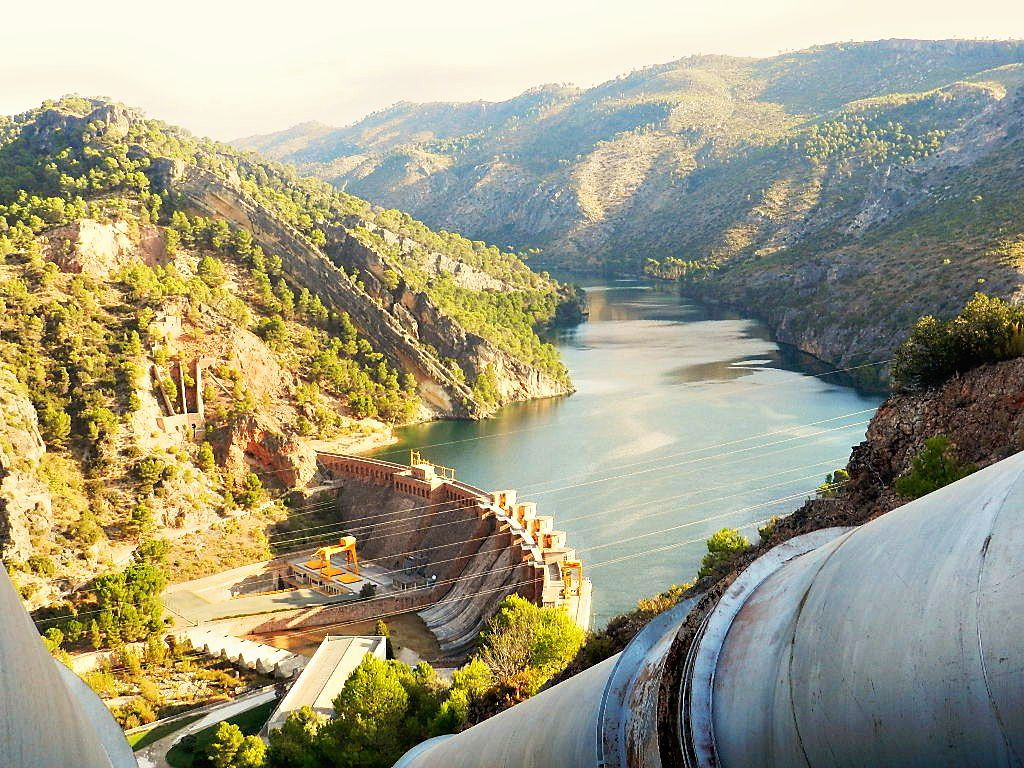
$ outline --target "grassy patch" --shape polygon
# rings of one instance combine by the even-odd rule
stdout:
[[[170,723],[162,724],[148,730],[127,735],[126,739],[134,751],[139,751],[202,718],[203,714],[197,714]]]
[[[188,744],[180,742],[170,749],[166,757],[168,763],[174,768],[205,768],[208,764],[204,754],[214,738],[218,723],[195,734],[194,742],[190,739]],[[237,725],[245,735],[256,734],[269,718],[277,702],[276,699],[225,720],[228,722]]]

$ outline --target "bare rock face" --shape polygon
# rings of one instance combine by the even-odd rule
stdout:
[[[438,252],[431,251],[425,254],[422,265],[430,276],[447,275],[460,287],[475,291],[488,290],[502,291],[508,289],[508,285],[492,275],[471,265]],[[422,246],[417,242],[382,227],[364,222],[360,225],[382,238],[388,244],[396,247],[400,254],[405,255],[417,250],[422,250]],[[348,247],[360,247],[367,252],[363,258],[379,261],[379,257],[368,248],[360,244],[353,244]]]
[[[290,487],[303,487],[317,471],[316,452],[310,443],[294,435],[287,434],[275,420],[263,414],[254,414],[240,420],[232,426],[217,430],[211,437],[211,441],[220,461],[227,471],[238,473],[257,471],[265,485],[280,484]]]
[[[282,368],[263,340],[251,332],[240,328],[235,328],[231,331],[228,343],[224,351],[224,356],[243,376],[247,390],[257,402],[270,402],[289,398],[289,392],[295,383],[295,377],[289,372]]]
[[[894,491],[895,480],[910,469],[912,460],[929,438],[942,434],[952,442],[958,461],[984,467],[1021,450],[1024,446],[1024,358],[982,366],[936,388],[918,393],[901,393],[892,396],[881,406],[868,427],[866,440],[853,449],[848,467],[850,481],[835,498],[811,500],[779,524],[779,528],[794,534],[832,525],[858,524],[890,511],[907,502]]]
[[[482,414],[468,386],[455,378],[449,370],[425,348],[415,343],[396,317],[385,311],[368,294],[332,263],[322,251],[307,240],[300,233],[257,202],[247,198],[235,185],[197,167],[157,162],[152,175],[154,181],[185,197],[198,213],[220,216],[235,224],[250,229],[258,243],[280,255],[296,284],[316,293],[331,307],[348,313],[352,321],[363,334],[375,341],[378,348],[396,367],[410,372],[416,380],[422,397],[435,415],[450,417],[474,417]]]
[[[391,292],[381,282],[386,265],[380,255],[352,235],[338,235],[337,245],[331,250],[331,258],[358,270],[369,294],[397,320],[414,341],[427,344],[443,357],[456,361],[472,381],[489,368],[496,376],[501,405],[529,399],[562,395],[571,391],[567,385],[554,379],[542,371],[514,357],[485,339],[467,331],[438,308],[427,294],[412,290],[402,282]],[[510,290],[507,285],[461,262],[437,254],[432,257],[434,274],[447,273],[460,285],[478,290]],[[402,239],[392,233],[388,242],[398,245]],[[376,230],[380,234],[387,230]]]
[[[152,267],[166,261],[166,251],[163,237],[157,227],[143,226],[136,232],[125,222],[103,223],[89,219],[83,219],[72,224],[54,229],[47,235],[48,245],[48,258],[59,266],[62,271],[72,273],[84,273],[100,279],[107,279],[120,269],[136,261],[141,261]]]
[[[48,487],[37,478],[36,469],[40,460],[45,453],[45,445],[40,434],[35,410],[24,388],[10,370],[0,369],[0,558],[7,560],[24,560],[31,554],[31,531],[34,526],[50,527],[52,501]]]

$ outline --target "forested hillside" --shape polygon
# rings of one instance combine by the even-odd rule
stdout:
[[[397,105],[346,128],[303,127],[241,142],[371,199],[409,210],[429,223],[544,252],[536,261],[567,267],[686,277],[703,296],[764,315],[781,339],[844,367],[887,359],[914,318],[927,313],[949,315],[979,288],[1008,297],[1018,282],[1017,258],[1024,229],[1020,134],[1023,123],[1019,87],[1024,80],[1024,44],[1016,42],[894,41],[827,45],[761,60],[702,55],[644,69],[592,88],[542,87],[503,103]]]
[[[537,337],[536,329],[574,313],[574,293],[531,271],[513,254],[448,233],[432,231],[405,214],[378,208],[259,159],[149,119],[133,110],[110,102],[68,97],[0,121],[0,553],[25,599],[36,606],[73,592],[97,573],[127,566],[137,545],[160,533],[172,543],[166,557],[171,578],[268,554],[266,530],[285,514],[268,493],[306,484],[316,472],[314,448],[322,444],[346,451],[387,441],[391,426],[432,417],[482,417],[508,401],[568,392],[569,380],[553,349]]]

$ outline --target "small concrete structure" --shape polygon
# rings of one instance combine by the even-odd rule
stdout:
[[[244,668],[281,679],[287,679],[296,676],[304,667],[307,661],[305,657],[276,647],[228,635],[215,629],[195,628],[182,634],[194,648],[214,657],[221,658]]]
[[[386,638],[379,636],[326,636],[295,682],[282,700],[260,733],[265,739],[271,730],[280,729],[290,714],[304,707],[309,707],[322,716],[328,717],[333,714],[333,701],[341,691],[349,677],[366,655],[372,655],[382,660],[386,659]]]
[[[186,379],[186,366],[179,362],[175,362],[171,369],[172,380],[176,380],[176,395],[173,402],[162,389],[160,373],[156,365],[151,365],[151,377],[155,388],[159,393],[166,414],[157,417],[157,426],[165,432],[180,431],[191,440],[200,441],[205,437],[205,407],[203,389],[203,373],[216,362],[214,358],[203,356],[193,362],[193,385],[188,387]],[[190,390],[192,403],[190,407]]]

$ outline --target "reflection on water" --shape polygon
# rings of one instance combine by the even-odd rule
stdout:
[[[715,382],[736,379],[751,375],[757,370],[747,358],[742,358],[726,361],[714,361],[688,364],[668,371],[664,375],[669,381],[686,382]]]
[[[790,510],[834,468],[844,465],[851,446],[862,439],[866,423],[880,399],[840,386],[833,376],[808,376],[798,355],[778,347],[758,322],[714,314],[660,286],[622,281],[589,284],[590,321],[555,338],[578,391],[574,396],[513,405],[486,422],[443,422],[402,429],[400,444],[378,454],[404,461],[410,448],[421,448],[431,460],[457,468],[459,477],[484,488],[517,487],[568,533],[595,585],[595,625],[632,606],[636,600],[693,578],[704,551],[703,539],[724,526],[738,527],[753,539],[757,521]]]

